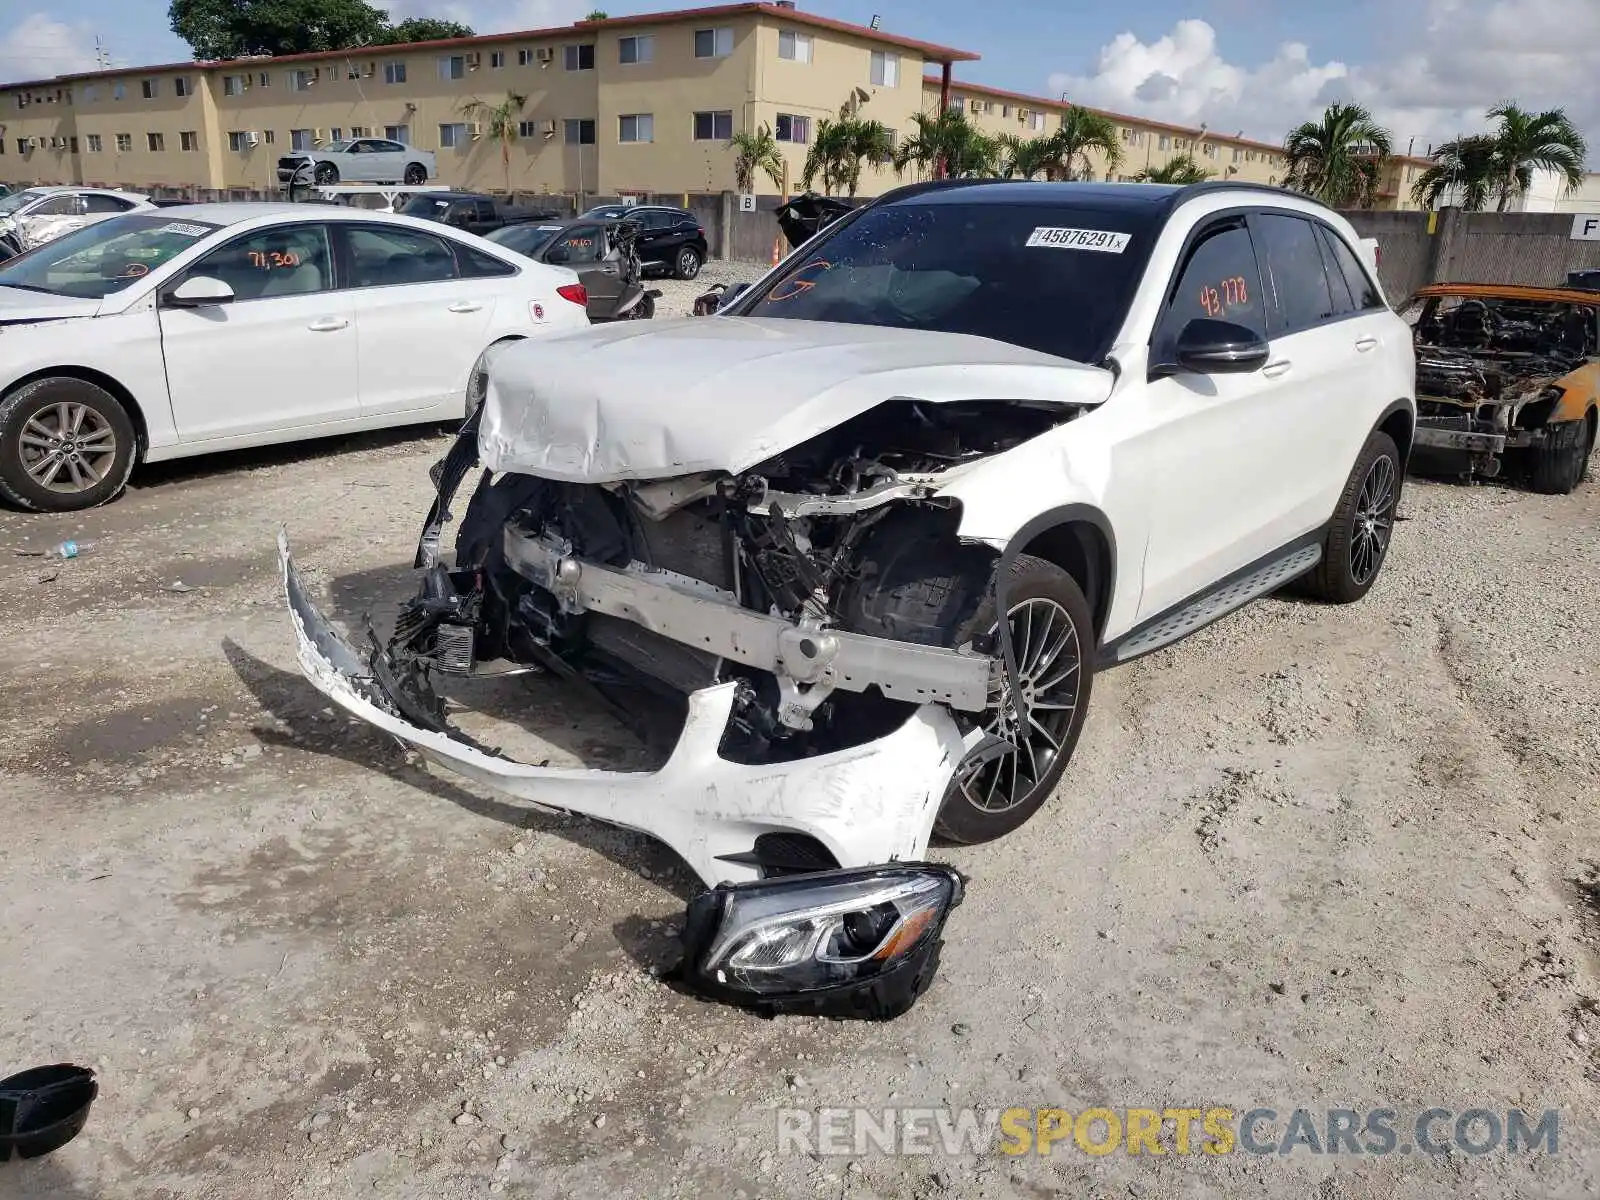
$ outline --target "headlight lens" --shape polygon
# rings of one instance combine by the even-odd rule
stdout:
[[[753,999],[796,998],[834,991],[856,992],[896,973],[907,976],[903,1012],[926,985],[916,964],[935,964],[940,933],[950,910],[961,902],[963,878],[951,868],[928,864],[889,864],[884,866],[814,873],[739,885],[723,885],[691,902],[685,926],[686,966],[695,978],[719,991],[744,994]]]

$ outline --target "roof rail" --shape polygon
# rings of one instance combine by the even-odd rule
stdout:
[[[1212,180],[1187,185],[1176,195],[1177,202],[1182,203],[1196,196],[1229,191],[1242,191],[1265,192],[1277,195],[1286,195],[1335,211],[1332,207],[1315,197],[1286,187],[1239,180]]]

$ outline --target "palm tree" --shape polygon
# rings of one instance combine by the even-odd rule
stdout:
[[[1134,176],[1134,182],[1186,185],[1203,182],[1213,177],[1214,173],[1199,166],[1193,156],[1186,153],[1171,160],[1162,166],[1143,169]]]
[[[1470,211],[1481,210],[1487,205],[1496,176],[1496,141],[1492,135],[1480,134],[1451,139],[1431,151],[1434,165],[1422,172],[1413,185],[1411,196],[1419,206],[1430,209],[1447,199]]]
[[[1535,114],[1523,110],[1514,103],[1503,103],[1488,109],[1487,118],[1500,124],[1493,130],[1495,169],[1494,190],[1499,197],[1498,211],[1504,212],[1511,200],[1526,193],[1536,170],[1548,171],[1560,177],[1568,194],[1583,183],[1585,177],[1586,141],[1560,108]]]
[[[1068,105],[1062,113],[1060,128],[1048,137],[1056,161],[1047,172],[1047,178],[1092,178],[1091,151],[1097,150],[1102,154],[1108,172],[1114,172],[1123,159],[1123,147],[1115,124],[1109,117],[1077,105]]]
[[[948,177],[978,177],[996,174],[1000,150],[998,142],[982,133],[968,121],[964,113],[952,108],[936,115],[917,112],[911,117],[916,131],[896,148],[894,159],[895,171],[900,172],[912,164],[920,171],[936,172],[941,163]]]
[[[1334,103],[1327,107],[1320,122],[1306,122],[1290,132],[1285,142],[1286,171],[1284,185],[1316,197],[1332,207],[1347,207],[1355,203],[1369,208],[1375,199],[1382,169],[1391,152],[1392,139],[1389,131],[1376,123],[1366,108],[1355,104]]]
[[[526,95],[508,92],[504,101],[495,106],[477,98],[464,102],[459,109],[462,114],[483,124],[482,136],[487,136],[500,144],[506,192],[510,194],[510,145],[518,136],[521,112],[527,101]]]
[[[1015,134],[1007,133],[998,136],[996,142],[999,150],[998,173],[1001,177],[1008,179],[1015,177],[1030,180],[1042,175],[1047,175],[1058,158],[1057,151],[1048,137],[1025,138]]]
[[[864,160],[885,161],[893,158],[894,141],[889,129],[880,121],[848,117],[833,121],[825,119],[820,122],[803,168],[801,185],[807,189],[820,174],[824,195],[837,190],[846,191],[852,199],[858,187]]]
[[[784,185],[784,164],[781,152],[769,125],[763,125],[754,131],[739,131],[728,141],[727,147],[735,151],[734,166],[736,189],[742,193],[753,193],[755,176],[758,170],[766,174],[777,188]]]

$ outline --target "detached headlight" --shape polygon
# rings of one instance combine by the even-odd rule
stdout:
[[[951,868],[929,864],[888,864],[880,866],[814,873],[735,885],[723,884],[691,901],[684,928],[686,982],[697,990],[719,998],[775,1010],[887,1019],[906,1011],[931,982],[937,967],[942,930],[950,910],[960,903],[964,888],[962,876]]]

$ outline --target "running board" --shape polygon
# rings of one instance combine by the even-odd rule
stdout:
[[[1317,543],[1302,547],[1227,582],[1215,590],[1207,592],[1145,626],[1136,629],[1108,649],[1109,663],[1122,663],[1169,645],[1291,581],[1315,567],[1322,557],[1322,546]]]

